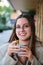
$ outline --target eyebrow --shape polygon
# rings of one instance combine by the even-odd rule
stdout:
[[[28,24],[30,23],[25,23],[22,25]],[[15,24],[18,25],[20,24]]]
[[[25,23],[22,25],[31,25],[29,23]],[[19,24],[15,25],[18,26],[19,26]]]

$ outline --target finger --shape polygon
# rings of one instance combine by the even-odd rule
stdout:
[[[29,48],[27,46],[23,46],[20,48]]]
[[[27,55],[20,55],[19,53],[19,56],[23,57],[27,57]]]
[[[18,51],[15,51],[15,52],[11,50],[10,53],[18,53]]]
[[[14,46],[14,48],[19,49],[21,47],[18,46]]]
[[[27,48],[22,47],[22,48],[19,49],[21,50],[25,50],[26,52]]]
[[[13,43],[9,43],[12,45],[16,45],[16,41],[11,42]]]
[[[19,55],[21,56],[25,56],[26,58],[27,54],[24,52],[20,52]]]
[[[14,53],[18,53],[19,51],[19,49],[10,49],[9,51]]]
[[[28,50],[29,51],[31,49],[26,46],[24,46],[19,49],[24,50]]]
[[[24,55],[28,54],[25,52],[19,52],[19,54]]]
[[[16,45],[20,42],[17,40],[15,41],[13,41],[12,44]]]
[[[9,48],[15,49],[19,49],[19,46],[16,46],[12,45],[14,46],[10,45]]]

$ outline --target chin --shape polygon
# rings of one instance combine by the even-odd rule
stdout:
[[[28,40],[26,38],[21,38],[20,40],[24,41]]]
[[[30,40],[31,39],[31,35],[30,37],[26,37],[25,39],[25,37],[21,38],[18,38],[23,41]]]

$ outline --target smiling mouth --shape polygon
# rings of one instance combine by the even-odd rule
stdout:
[[[19,33],[20,36],[25,36],[27,34],[25,33]]]
[[[27,34],[20,34],[21,36],[25,36]]]

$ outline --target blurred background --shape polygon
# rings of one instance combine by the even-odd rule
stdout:
[[[34,17],[35,24],[36,28],[36,34],[39,40],[43,42],[43,0],[35,0],[37,1],[33,0],[0,0],[0,45],[4,44],[4,43],[8,42],[9,39],[11,35],[13,27],[14,27],[14,23],[16,19],[20,14],[25,13],[29,14],[33,17]]]

